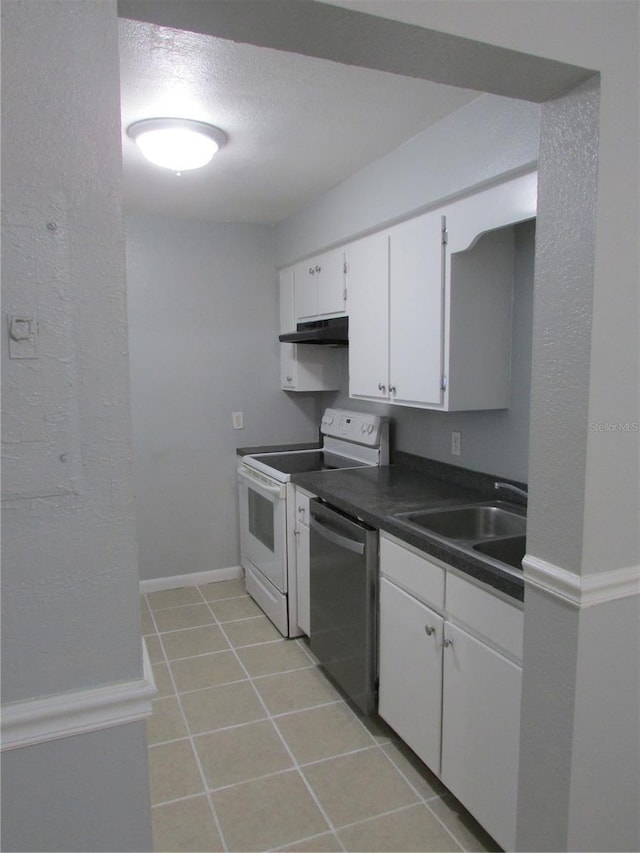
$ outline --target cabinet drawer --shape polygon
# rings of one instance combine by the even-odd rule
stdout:
[[[380,540],[380,570],[381,574],[392,580],[422,600],[438,608],[444,607],[445,575],[444,569],[411,550],[388,539],[383,535]]]
[[[452,621],[460,623],[518,660],[522,660],[523,634],[523,611],[517,604],[512,604],[449,571],[447,580],[446,609]]]

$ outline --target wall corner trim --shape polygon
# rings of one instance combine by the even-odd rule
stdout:
[[[2,708],[1,731],[2,751],[24,747],[116,726],[145,719],[151,714],[153,698],[157,693],[146,646],[143,640],[143,676],[139,679],[6,704]]]
[[[640,565],[607,570],[600,573],[579,575],[539,558],[527,554],[523,561],[525,583],[544,591],[578,608],[583,608],[601,604],[620,599],[640,595]]]

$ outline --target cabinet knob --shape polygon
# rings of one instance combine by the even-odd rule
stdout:
[[[313,267],[310,267],[309,269],[309,273],[310,275],[314,275],[314,271]]]
[[[390,385],[389,388],[389,392],[393,394],[396,394],[397,390],[396,386],[392,385]]]
[[[292,378],[291,376],[287,376],[286,379],[287,383],[291,383],[292,382]]]
[[[316,265],[315,268],[315,272],[319,272],[318,273],[321,271],[321,267],[318,265]]]
[[[378,390],[385,392],[386,390],[386,386],[382,383],[378,383]]]
[[[435,630],[434,626],[425,625],[425,632],[427,636],[431,636],[434,634]]]
[[[448,637],[444,637],[443,644],[446,648],[447,647],[453,646],[454,642],[453,639],[452,639]]]

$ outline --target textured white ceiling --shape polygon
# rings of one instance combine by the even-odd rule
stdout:
[[[183,217],[231,222],[276,223],[291,215],[302,205],[451,112],[477,97],[478,93],[384,73],[129,20],[120,19],[122,135],[126,209]],[[229,142],[204,169],[177,175],[147,163],[125,131],[133,121],[156,116],[181,116],[209,122],[225,130]]]

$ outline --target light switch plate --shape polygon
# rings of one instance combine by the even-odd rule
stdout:
[[[12,359],[33,359],[38,358],[38,322],[34,317],[18,316],[8,316],[9,334],[9,357]]]

